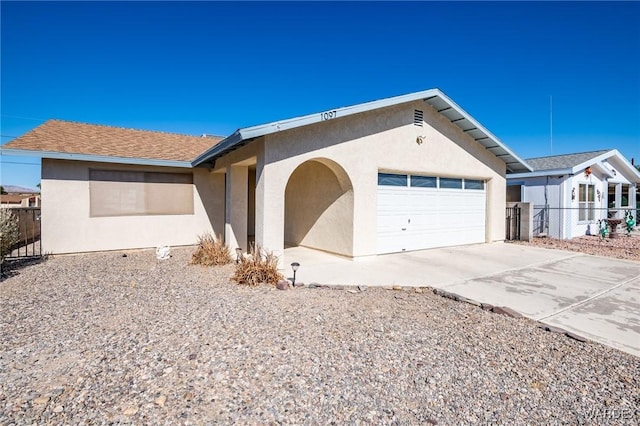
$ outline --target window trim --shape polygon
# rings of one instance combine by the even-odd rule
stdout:
[[[590,223],[595,220],[595,193],[596,191],[595,184],[586,182],[580,183],[579,181],[578,186],[578,224]],[[585,201],[580,201],[583,195],[582,190],[584,187],[584,195]],[[592,190],[588,191],[590,187]],[[590,200],[588,199],[593,198]]]

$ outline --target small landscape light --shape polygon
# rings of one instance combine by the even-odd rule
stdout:
[[[293,286],[295,286],[296,275],[296,271],[297,271],[300,265],[298,262],[294,262],[290,264],[292,265],[291,266],[293,271]]]
[[[240,263],[240,260],[243,252],[241,248],[239,248],[239,247],[235,249],[236,253],[236,263]]]

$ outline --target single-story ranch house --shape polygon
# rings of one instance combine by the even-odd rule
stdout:
[[[629,211],[637,222],[638,188],[640,184],[640,172],[624,156],[614,149],[569,154],[527,159],[526,163],[535,169],[531,172],[508,174],[507,202],[528,202],[533,204],[534,235],[546,235],[557,238],[567,239],[588,234],[596,235],[599,228],[598,221],[605,219],[624,219],[625,212]]]
[[[251,240],[282,257],[285,246],[299,245],[354,258],[403,251],[504,240],[505,226],[506,173],[531,172],[530,167],[503,143],[437,88],[237,130],[226,138],[198,137],[51,120],[2,146],[2,154],[35,155],[42,158],[42,243],[44,252],[62,253],[195,244],[198,235],[209,232],[222,237],[232,249],[239,247],[246,250]]]

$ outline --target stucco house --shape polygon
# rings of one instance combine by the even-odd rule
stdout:
[[[527,202],[533,204],[534,235],[546,235],[557,238],[567,239],[583,235],[597,235],[599,220],[609,218],[623,219],[626,211],[631,211],[635,220],[639,206],[638,199],[638,187],[640,183],[640,172],[624,157],[617,150],[613,149],[527,159],[526,163],[534,169],[530,172],[507,174],[507,202]]]
[[[42,245],[46,252],[60,253],[193,244],[199,235],[207,231],[223,237],[229,247],[246,249],[251,240],[282,257],[285,246],[304,246],[354,258],[394,252],[504,240],[506,173],[531,172],[531,168],[495,136],[438,89],[432,89],[237,130],[226,138],[196,137],[51,120],[3,146],[2,154],[35,155],[42,158],[41,190],[47,201],[42,208]]]

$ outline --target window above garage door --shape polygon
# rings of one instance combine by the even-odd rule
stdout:
[[[485,190],[485,181],[483,180],[433,176],[385,173],[378,173],[378,174],[378,185],[381,186],[407,187],[426,188],[456,189],[473,190]]]

